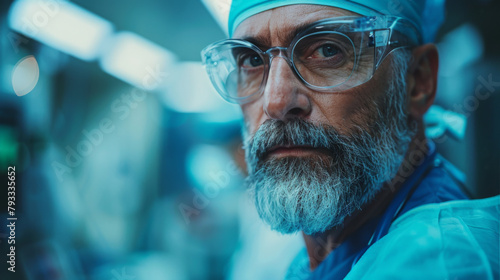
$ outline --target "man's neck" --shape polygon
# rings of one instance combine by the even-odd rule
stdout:
[[[355,232],[368,221],[373,218],[382,214],[405,181],[400,178],[407,178],[407,173],[405,177],[397,175],[393,180],[387,183],[382,189],[369,203],[364,205],[362,209],[347,217],[342,225],[331,229],[319,234],[311,235],[303,234],[310,262],[310,267],[312,271],[336,248],[342,244],[347,238]],[[415,151],[419,151],[423,156],[428,154],[427,140],[424,135],[417,135],[412,141],[404,160],[405,164],[402,164],[398,173],[399,174],[403,172],[408,173],[408,170],[403,170],[408,164],[415,165],[410,157]],[[416,169],[412,168],[411,172]]]
[[[313,271],[328,255],[332,251],[343,243],[345,239],[355,232],[369,220],[372,218],[382,214],[383,210],[387,207],[395,193],[389,190],[385,190],[378,193],[372,201],[361,209],[345,219],[343,225],[331,229],[319,234],[311,235],[303,234],[310,261],[310,267]]]

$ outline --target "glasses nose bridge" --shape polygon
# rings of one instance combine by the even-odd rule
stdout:
[[[264,52],[269,56],[269,62],[271,63],[274,58],[279,57],[283,58],[289,64],[291,63],[290,59],[288,56],[288,48],[284,47],[275,47],[271,48]]]

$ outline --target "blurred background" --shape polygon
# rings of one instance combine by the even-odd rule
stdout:
[[[200,0],[170,1],[151,0],[137,1],[109,1],[1,0],[0,9],[0,164],[2,182],[7,182],[7,166],[15,166],[16,199],[14,216],[7,213],[7,185],[1,187],[0,197],[2,225],[9,217],[17,217],[15,233],[16,258],[15,273],[7,272],[10,230],[4,226],[0,230],[0,279],[104,279],[108,280],[203,279],[281,279],[293,257],[303,247],[301,235],[283,236],[272,232],[260,221],[243,187],[245,167],[240,135],[241,116],[238,108],[223,102],[213,90],[201,65],[200,51],[207,45],[226,36],[209,12],[223,12],[223,7],[208,7]],[[500,40],[494,18],[500,9],[500,1],[476,0],[448,0],[447,18],[437,39],[441,57],[437,104],[442,108],[432,113],[453,121],[448,125],[431,121],[429,130],[443,155],[465,173],[468,191],[475,198],[489,197],[500,193]]]

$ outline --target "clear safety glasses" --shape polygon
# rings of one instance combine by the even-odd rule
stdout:
[[[285,59],[296,76],[309,88],[322,92],[336,92],[355,87],[368,81],[373,75],[375,71],[387,55],[396,49],[417,46],[421,41],[419,33],[409,21],[402,18],[389,16],[378,16],[374,17],[340,17],[322,20],[314,23],[296,36],[288,47],[274,47],[264,50],[245,40],[232,39],[220,41],[207,46],[202,52],[202,59],[213,85],[222,97],[231,103],[242,104],[250,102],[259,97],[264,90],[268,77],[270,66],[273,59],[279,57]]]

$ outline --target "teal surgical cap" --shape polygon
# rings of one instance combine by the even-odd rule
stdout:
[[[241,22],[250,17],[261,12],[286,5],[305,4],[322,5],[340,8],[354,12],[365,16],[388,15],[399,16],[410,20],[421,33],[424,43],[433,41],[437,31],[444,19],[444,10],[445,0],[308,0],[234,0],[230,1],[218,0],[204,0],[205,4],[212,7],[212,11],[217,10],[215,14],[220,17],[220,15],[227,16],[228,35],[231,36],[236,28]],[[228,14],[220,13],[220,7],[225,7],[229,8]],[[219,18],[219,23],[223,23],[226,21]]]

